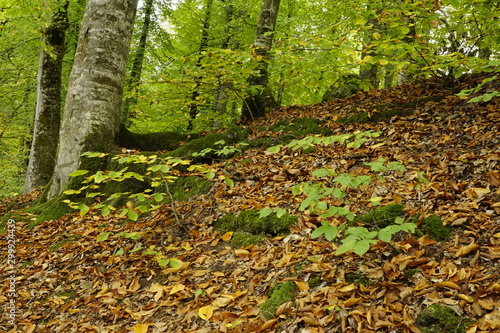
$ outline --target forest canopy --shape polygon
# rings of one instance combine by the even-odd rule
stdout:
[[[249,84],[249,76],[260,76],[259,65],[267,66],[268,88],[277,105],[311,104],[320,102],[330,88],[344,84],[347,77],[363,90],[389,87],[421,78],[440,76],[451,89],[456,81],[464,73],[498,71],[500,60],[500,4],[494,0],[409,0],[393,1],[339,0],[281,0],[274,31],[263,32],[262,37],[271,36],[272,44],[265,58],[256,51],[256,29],[262,9],[260,1],[226,0],[148,0],[139,2],[129,56],[123,103],[123,123],[134,133],[173,131],[180,133],[197,133],[229,126],[239,120],[245,98],[263,92],[264,86]],[[34,126],[40,49],[50,54],[54,51],[43,38],[55,13],[63,11],[67,17],[66,36],[61,78],[63,105],[69,74],[72,67],[86,0],[13,1],[4,0],[0,6],[0,152],[0,198],[22,192]]]

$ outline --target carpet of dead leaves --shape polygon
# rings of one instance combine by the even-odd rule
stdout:
[[[208,332],[418,332],[414,320],[425,306],[435,303],[446,305],[462,316],[477,321],[466,332],[500,332],[500,111],[498,98],[486,103],[469,103],[453,95],[464,87],[473,87],[481,78],[474,77],[446,90],[438,79],[424,80],[386,90],[372,91],[315,105],[283,107],[268,114],[267,118],[252,125],[271,124],[285,118],[313,117],[319,119],[336,134],[370,130],[381,131],[382,135],[367,142],[358,150],[340,145],[323,146],[308,154],[285,149],[275,155],[261,150],[249,150],[242,156],[210,166],[219,174],[232,177],[236,185],[231,188],[218,179],[209,193],[187,202],[176,202],[176,209],[185,228],[179,228],[168,204],[138,223],[119,224],[123,219],[114,214],[104,217],[92,212],[82,217],[77,213],[43,223],[31,230],[24,228],[34,216],[18,211],[25,218],[15,223],[17,272],[16,277],[16,326],[9,326],[5,316],[8,289],[7,240],[4,233],[0,240],[1,303],[4,312],[0,324],[0,332]],[[447,241],[438,243],[428,237],[401,237],[391,244],[377,243],[362,258],[351,252],[338,257],[334,253],[337,245],[322,238],[310,239],[311,231],[321,223],[319,217],[298,211],[301,197],[291,195],[292,185],[311,180],[312,170],[324,167],[354,174],[372,174],[364,163],[380,159],[403,162],[407,172],[385,174],[386,183],[376,182],[348,193],[352,210],[359,215],[371,208],[370,197],[383,196],[383,204],[403,203],[406,217],[420,214],[420,220],[432,214],[439,215],[447,225],[453,225],[453,236]],[[231,234],[218,234],[211,223],[227,213],[262,207],[283,207],[300,218],[289,236],[271,238],[260,245],[237,249],[228,246]],[[424,96],[446,96],[441,102],[426,102],[415,106],[413,116],[395,117],[385,122],[349,125],[334,122],[354,109],[378,112],[369,106],[404,103]],[[294,281],[299,289],[295,298],[279,307],[276,318],[266,321],[258,311],[271,285],[288,280]],[[160,267],[154,256],[144,254],[143,249],[155,249],[182,261],[180,269]],[[139,233],[139,240],[112,236],[99,243],[95,237],[106,231]],[[346,274],[360,273],[371,281],[367,285],[346,282]],[[38,192],[13,199],[21,203],[35,200]],[[417,172],[423,172],[429,183],[417,185]],[[319,276],[322,283],[312,288],[306,282]],[[280,134],[254,132],[253,138]],[[0,205],[0,214],[5,214],[8,201]],[[404,274],[409,269],[415,269],[415,275]],[[244,158],[251,163],[238,163]]]

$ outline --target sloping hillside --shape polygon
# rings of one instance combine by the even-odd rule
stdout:
[[[5,332],[398,332],[419,332],[417,325],[443,331],[443,326],[433,326],[445,316],[446,332],[500,332],[500,111],[498,98],[482,103],[469,103],[453,95],[463,88],[475,86],[481,77],[471,77],[448,89],[437,79],[425,80],[385,90],[372,91],[315,105],[283,107],[270,113],[266,118],[251,125],[250,141],[287,134],[282,131],[253,130],[275,124],[284,119],[315,118],[335,135],[372,131],[381,133],[356,147],[339,143],[321,144],[295,150],[285,145],[278,151],[270,152],[263,149],[249,149],[239,156],[210,165],[216,176],[210,192],[190,200],[175,202],[175,211],[182,225],[177,224],[170,203],[137,222],[128,222],[115,211],[105,217],[92,210],[83,217],[76,213],[42,223],[31,229],[24,228],[34,217],[24,209],[38,196],[36,192],[1,203],[0,214],[14,218],[15,226],[4,233],[0,241],[2,252],[2,292],[0,296],[3,311],[0,331]],[[299,208],[306,196],[292,193],[292,186],[308,182],[332,186],[332,177],[319,179],[311,173],[321,168],[333,169],[337,174],[373,177],[371,182],[345,189],[345,198],[324,197],[329,206],[348,208],[356,217],[368,212],[379,197],[381,206],[398,203],[404,206],[403,217],[419,225],[417,234],[398,233],[390,244],[379,241],[360,257],[352,251],[339,255],[335,254],[341,238],[328,241],[323,237],[312,238],[311,233],[322,224],[321,216]],[[214,223],[225,215],[264,207],[283,208],[298,218],[287,236],[269,233],[262,242],[244,247],[231,247],[230,242],[236,233],[215,230]],[[388,162],[402,162],[405,171],[374,171],[366,164],[383,158]],[[16,272],[10,275],[7,254],[9,234],[15,239]],[[12,298],[16,301],[15,329],[8,324],[8,304]],[[439,314],[418,317],[431,304],[444,305],[450,312],[441,313],[442,308],[429,308]],[[433,214],[445,223],[424,229],[424,220]],[[336,226],[348,223],[342,215],[322,219]],[[480,92],[499,90],[498,82],[492,82]],[[160,265],[168,258],[175,259],[173,267]],[[230,186],[218,175],[230,178],[235,186]],[[11,298],[9,288],[15,289],[17,297]]]

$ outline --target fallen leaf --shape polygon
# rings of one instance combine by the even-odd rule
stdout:
[[[200,318],[204,319],[205,320],[209,320],[213,315],[214,308],[210,305],[206,305],[208,306],[201,307],[198,312]]]

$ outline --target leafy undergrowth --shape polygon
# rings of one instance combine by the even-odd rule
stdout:
[[[185,228],[178,227],[169,204],[136,223],[128,223],[116,213],[104,217],[92,212],[82,218],[76,213],[26,229],[27,224],[35,217],[3,201],[0,214],[15,218],[16,257],[18,261],[15,285],[17,296],[16,327],[8,326],[6,318],[9,285],[5,232],[0,241],[2,252],[2,291],[0,298],[3,310],[0,330],[10,332],[365,332],[418,332],[416,325],[418,315],[431,304],[445,305],[456,313],[467,332],[494,332],[500,330],[500,114],[497,98],[485,103],[468,104],[452,94],[464,87],[473,86],[473,82],[465,82],[454,91],[445,91],[436,79],[421,81],[387,90],[373,91],[316,105],[287,107],[274,111],[255,125],[270,125],[282,119],[317,118],[336,134],[370,130],[383,132],[381,136],[369,139],[359,149],[340,145],[320,146],[304,151],[285,148],[276,153],[253,149],[238,157],[210,166],[219,174],[231,177],[236,185],[230,188],[223,180],[217,180],[209,193],[186,202],[176,202],[176,210]],[[381,158],[404,163],[406,172],[384,174],[385,182],[375,182],[347,191],[351,212],[360,215],[372,209],[371,198],[380,196],[384,205],[394,203],[403,204],[406,218],[418,216],[419,222],[434,214],[452,227],[452,236],[440,243],[425,235],[403,235],[390,244],[378,242],[362,258],[351,252],[338,256],[334,254],[339,244],[322,238],[311,239],[311,232],[322,224],[320,217],[297,210],[302,198],[291,194],[291,186],[313,179],[311,172],[325,167],[355,175],[369,174],[370,168],[364,164]],[[298,222],[290,227],[291,235],[275,237],[245,248],[230,248],[231,233],[218,234],[211,224],[226,214],[265,207],[286,208],[290,214],[298,216]],[[374,113],[373,105],[401,104],[429,96],[445,96],[440,102],[431,101],[416,104],[411,115],[362,124],[340,124],[334,121],[357,110]],[[261,307],[272,289],[289,281],[296,285],[294,296],[264,314]],[[177,268],[160,267],[154,251],[182,261]],[[32,201],[39,195],[35,192],[15,199],[19,203]],[[253,131],[249,139],[280,134]],[[111,231],[108,238],[99,242],[96,236]]]

